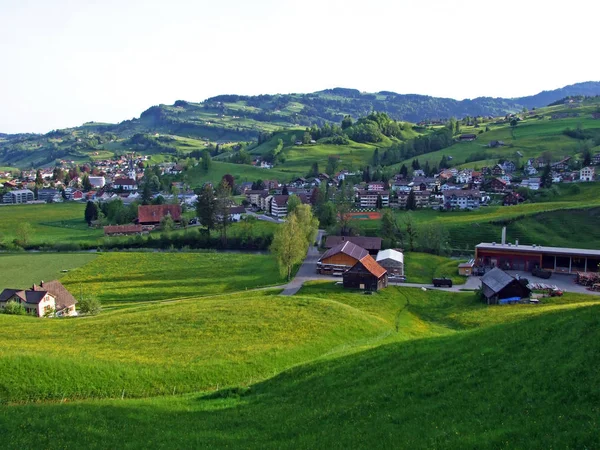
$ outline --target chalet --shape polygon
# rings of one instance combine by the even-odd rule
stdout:
[[[142,233],[142,225],[129,224],[131,225],[122,225],[104,226],[104,232],[105,236],[127,235],[140,234]]]
[[[475,134],[463,134],[459,136],[458,140],[462,142],[469,141],[473,141],[477,139],[477,135]]]
[[[174,222],[181,222],[181,206],[178,204],[164,204],[162,205],[140,205],[138,208],[138,223],[143,226],[154,226],[159,225],[162,219],[169,215]]]
[[[456,176],[456,182],[460,184],[464,184],[471,183],[473,179],[473,172],[470,170],[461,170]]]
[[[376,262],[385,269],[386,269],[388,273],[388,277],[400,277],[404,276],[404,260],[403,253],[396,250],[389,249],[379,251],[376,258]]]
[[[375,291],[387,287],[388,283],[388,276],[387,271],[376,262],[370,255],[366,255],[358,261],[348,270],[343,273],[343,284],[344,288],[359,289],[367,291]]]
[[[499,268],[494,268],[481,278],[482,286],[482,292],[486,299],[488,304],[496,304],[501,303],[503,299],[515,298],[515,300],[529,297],[531,290],[519,281]]]
[[[27,189],[23,189],[19,190],[14,190],[7,193],[2,197],[3,203],[8,204],[20,204],[27,203],[34,200],[34,194],[31,190]]]
[[[505,170],[503,168],[500,164],[496,164],[492,169],[492,175],[495,176],[501,176],[505,174]]]
[[[299,187],[304,187],[306,183],[306,179],[302,177],[300,177],[291,182],[290,185],[290,186]]]
[[[481,192],[470,190],[455,190],[451,191],[446,191],[443,195],[444,208],[451,209],[457,208],[462,209],[478,209],[481,202]]]
[[[323,182],[329,182],[330,180],[330,178],[328,174],[324,173],[319,173],[317,178]]]
[[[15,302],[23,305],[27,313],[40,317],[44,317],[52,315],[61,316],[72,316],[76,315],[76,310],[75,306],[77,302],[67,289],[57,280],[49,282],[41,282],[39,286],[34,285],[29,289],[25,290],[17,289],[4,289],[0,294],[0,309],[4,309],[8,302]]]
[[[4,188],[11,190],[17,188],[17,182],[14,180],[10,180],[3,183]]]
[[[263,182],[266,189],[270,190],[275,189],[280,186],[279,182],[276,180],[264,180]]]
[[[516,170],[516,166],[514,162],[512,161],[505,161],[501,166],[505,173],[511,173],[515,171]]]
[[[425,177],[425,174],[424,170],[420,169],[417,169],[413,171],[413,177]]]
[[[568,170],[569,168],[569,164],[571,157],[566,157],[563,159],[555,163],[551,164],[551,169],[557,171],[561,171]]]
[[[334,247],[329,249],[320,257],[317,263],[317,273],[321,274],[340,275],[344,272],[352,267],[359,261],[366,256],[369,256],[369,252],[365,249],[356,245],[349,241],[346,241]]]
[[[134,179],[126,178],[116,178],[113,182],[113,188],[116,189],[120,189],[129,191],[138,189],[137,188],[137,183]]]
[[[498,192],[503,192],[505,191],[507,187],[507,182],[499,178],[493,178],[490,183],[490,186],[493,191]]]
[[[377,255],[381,249],[382,243],[382,238],[378,237],[349,236],[327,236],[325,243],[325,248],[330,249],[338,246],[346,242],[351,242],[356,245],[367,250],[371,255]]]
[[[389,191],[371,191],[359,190],[357,193],[357,201],[361,208],[376,208],[378,199],[379,197],[381,200],[381,208],[389,207],[390,196],[389,195]]]
[[[508,192],[504,197],[502,202],[503,206],[509,206],[516,205],[521,203],[525,200],[521,194],[514,192]]]
[[[587,166],[589,167],[585,167],[580,170],[580,180],[583,182],[587,182],[594,181],[595,175],[595,168],[592,166]]]

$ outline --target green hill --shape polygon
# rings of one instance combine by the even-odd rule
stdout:
[[[600,415],[598,388],[600,381],[600,311],[597,297],[569,295],[537,305],[489,307],[474,300],[473,294],[391,288],[371,296],[348,292],[332,285],[312,284],[292,299],[264,295],[240,296],[149,307],[83,320],[47,321],[2,316],[2,390],[4,401],[34,400],[42,394],[55,402],[0,406],[4,448],[187,448],[191,447],[238,448],[596,448],[600,443],[597,426]],[[116,399],[73,401],[77,397],[107,397]],[[200,391],[208,387],[209,392],[178,396],[181,391]],[[132,400],[157,394],[161,397]],[[35,326],[36,334],[25,332]]]
[[[392,92],[364,93],[351,89],[337,88],[306,94],[285,94],[252,96],[224,95],[210,98],[200,103],[178,100],[172,105],[155,105],[142,112],[140,117],[114,124],[89,122],[79,127],[52,131],[44,135],[32,134],[0,135],[0,164],[26,168],[52,164],[61,159],[84,162],[97,158],[105,158],[117,152],[138,151],[148,154],[159,153],[181,156],[195,149],[205,148],[209,142],[244,142],[256,140],[260,133],[271,132],[284,128],[303,128],[314,124],[339,123],[346,114],[358,119],[374,110],[389,114],[392,119],[413,122],[429,119],[446,119],[452,117],[499,116],[520,111],[524,108],[538,108],[568,96],[592,96],[600,94],[600,81],[576,84],[552,91],[546,91],[534,96],[510,99],[484,97],[462,101],[418,95],[403,95]],[[166,141],[159,145],[141,147],[128,141],[137,134],[162,135]]]

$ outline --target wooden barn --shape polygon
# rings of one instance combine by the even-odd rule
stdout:
[[[349,241],[344,241],[344,242],[330,249],[321,256],[317,263],[317,273],[332,275],[341,275],[347,270],[354,266],[356,263],[369,254],[369,252],[363,248]]]
[[[170,215],[174,222],[181,222],[181,206],[178,204],[164,204],[162,205],[140,205],[138,208],[138,223],[143,226],[152,226],[159,225],[162,219],[168,215]]]
[[[376,255],[381,250],[382,242],[382,238],[378,237],[349,236],[348,236],[327,236],[325,243],[325,248],[330,249],[338,246],[343,243],[348,241],[368,251],[372,255]]]
[[[366,255],[361,259],[352,267],[343,274],[343,284],[344,288],[348,288],[359,289],[367,291],[375,291],[387,287],[388,283],[388,278],[387,271],[376,262],[370,255]]]
[[[494,268],[483,276],[481,279],[483,289],[483,293],[486,299],[488,304],[498,304],[502,299],[517,298],[526,298],[530,296],[530,289],[512,276],[498,268]]]

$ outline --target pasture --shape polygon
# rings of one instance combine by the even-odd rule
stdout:
[[[132,252],[100,253],[93,261],[78,269],[70,271],[61,281],[73,293],[81,292],[99,298],[105,306],[121,306],[133,303],[190,297],[199,297],[286,283],[279,273],[276,263],[271,255],[216,252],[205,252],[176,253],[154,252]]]
[[[89,263],[96,258],[96,254],[90,253],[18,253],[16,254],[0,254],[0,290],[7,288],[27,288],[34,284],[39,284],[41,280],[48,281],[62,278],[70,271]]]
[[[472,293],[453,293],[404,288],[389,288],[369,296],[347,291],[328,282],[307,284],[294,298],[282,298],[267,292],[145,306],[125,312],[110,312],[94,318],[56,321],[0,316],[0,334],[6,345],[0,350],[3,400],[12,404],[0,407],[0,419],[4,425],[3,442],[6,448],[120,447],[126,441],[131,448],[159,447],[164,448],[210,447],[247,448],[345,448],[378,446],[400,448],[464,448],[466,444],[479,448],[520,447],[539,448],[580,446],[594,448],[600,444],[596,425],[600,415],[595,388],[600,382],[598,360],[589,356],[598,353],[600,318],[598,297],[571,294],[536,305],[489,307],[477,301]],[[20,379],[34,371],[40,374],[25,385]]]

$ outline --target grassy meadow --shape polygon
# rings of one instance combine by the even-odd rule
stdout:
[[[6,288],[27,288],[34,284],[39,284],[41,280],[48,281],[62,278],[69,273],[64,271],[70,271],[89,263],[95,259],[98,255],[91,253],[34,253],[0,254],[0,271],[1,277],[0,290]]]
[[[73,293],[81,292],[97,297],[106,306],[126,305],[132,303],[189,297],[199,297],[286,283],[280,275],[275,260],[271,255],[235,253],[199,252],[182,253],[160,252],[110,252],[98,254],[96,258],[84,266],[71,271],[62,279],[62,283]]]
[[[113,311],[94,318],[56,321],[0,316],[0,334],[5,344],[0,351],[2,382],[0,386],[0,413],[4,448],[118,448],[186,448],[190,447],[265,448],[491,448],[594,448],[600,444],[597,426],[600,415],[597,388],[600,382],[599,349],[599,297],[570,294],[538,304],[489,307],[477,301],[472,293],[456,293],[392,287],[369,296],[344,290],[330,282],[309,283],[294,297],[279,297],[271,292],[224,296],[203,300],[140,306],[125,313]],[[34,371],[42,375],[23,383],[21,378]]]
[[[444,277],[451,278],[454,285],[465,283],[465,277],[458,275],[458,260],[443,257],[424,253],[412,252],[406,252],[404,255],[406,282],[411,283],[431,283],[433,278]]]

